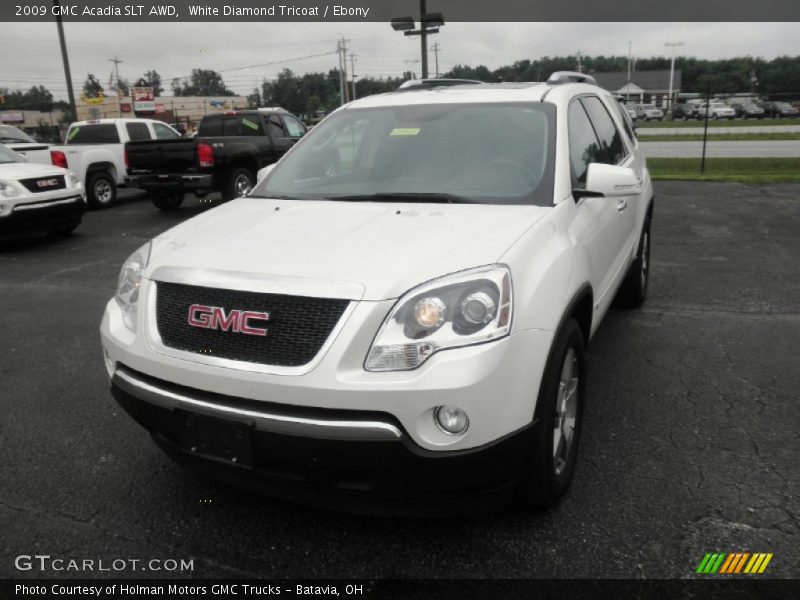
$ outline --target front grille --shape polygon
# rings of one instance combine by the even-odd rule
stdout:
[[[330,335],[348,305],[348,300],[248,292],[161,282],[157,282],[156,305],[157,327],[163,343],[168,347],[208,356],[269,365],[293,367],[307,364],[315,357]],[[253,325],[267,328],[266,336],[248,335],[230,330],[193,327],[188,323],[189,309],[192,304],[223,308],[227,315],[233,310],[268,312],[269,321],[254,321]]]
[[[43,177],[24,179],[19,181],[31,192],[35,193],[52,191],[65,188],[65,176],[52,176],[50,177]]]

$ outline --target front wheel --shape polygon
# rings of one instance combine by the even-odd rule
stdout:
[[[616,301],[621,307],[635,308],[641,306],[646,299],[649,283],[650,257],[650,218],[647,217],[640,239],[637,257],[631,264],[617,294]]]
[[[582,421],[586,382],[586,363],[584,335],[575,319],[569,319],[558,333],[541,382],[534,419],[533,440],[529,458],[519,481],[518,500],[525,507],[549,507],[555,505],[568,489],[574,472]]]

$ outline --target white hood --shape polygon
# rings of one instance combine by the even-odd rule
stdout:
[[[190,220],[161,236],[155,242],[146,276],[156,279],[164,272],[194,272],[196,285],[215,285],[214,281],[201,281],[207,273],[251,274],[263,280],[285,281],[341,283],[343,289],[363,289],[363,300],[381,300],[395,298],[414,286],[445,274],[496,262],[519,236],[550,209],[536,206],[508,206],[314,201],[284,201],[248,198],[234,201]],[[296,294],[309,287],[300,285]]]

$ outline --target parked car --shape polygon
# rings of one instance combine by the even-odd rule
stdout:
[[[126,146],[129,158],[127,184],[146,190],[157,207],[162,210],[176,210],[181,204],[186,192],[190,191],[201,197],[211,192],[220,191],[224,199],[229,200],[248,193],[255,183],[257,171],[268,164],[275,162],[307,132],[305,125],[287,111],[274,109],[243,111],[229,111],[223,114],[208,115],[203,118],[195,137],[155,142],[131,142]]]
[[[278,496],[350,510],[420,511],[420,501],[448,514],[516,499],[525,505],[553,505],[566,491],[574,471],[587,387],[586,348],[615,297],[622,306],[640,306],[648,290],[653,188],[640,145],[628,135],[621,106],[586,74],[560,73],[548,82],[518,85],[418,83],[401,91],[357,99],[327,117],[265,174],[252,193],[185,221],[137,249],[123,264],[115,297],[108,302],[100,329],[112,395],[167,453],[189,467]]]
[[[4,124],[0,124],[0,142],[32,162],[44,164],[51,164],[49,145],[38,142],[28,134],[16,127]]]
[[[80,224],[86,203],[83,189],[79,179],[71,172],[51,165],[32,162],[3,144],[0,144],[0,236],[6,237],[23,235],[36,232],[44,232],[56,234],[69,234]]]
[[[629,106],[624,106],[625,110],[632,122],[635,122],[638,118],[637,112],[634,108]]]
[[[797,117],[800,112],[798,109],[786,102],[770,102],[765,105],[765,113],[767,117],[776,118],[790,118]]]
[[[689,103],[676,103],[672,109],[672,116],[673,120],[681,120],[685,121],[691,119],[699,119],[700,112],[697,104]]]
[[[728,119],[732,120],[736,117],[736,113],[734,109],[726,104],[721,102],[710,102],[710,108],[708,103],[704,103],[699,106],[699,118],[705,118],[708,111],[708,118],[713,120],[722,119]]]
[[[664,112],[653,104],[639,104],[634,106],[634,110],[637,116],[637,119],[641,119],[646,121],[657,120],[663,120],[664,116]]]
[[[731,105],[735,112],[736,116],[745,119],[753,118],[760,119],[765,117],[765,110],[752,102],[748,102],[746,103],[739,103]]]
[[[116,199],[117,187],[123,185],[126,171],[125,162],[125,143],[130,140],[156,140],[165,141],[180,138],[180,134],[163,122],[149,119],[102,119],[78,122],[71,124],[67,132],[65,145],[50,146],[51,160],[54,165],[69,169],[78,176],[86,189],[89,205],[94,208],[104,208],[111,205]]]

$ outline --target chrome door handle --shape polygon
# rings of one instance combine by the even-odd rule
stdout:
[[[620,212],[624,211],[627,207],[628,206],[627,201],[625,198],[618,200],[617,206],[617,210]]]

